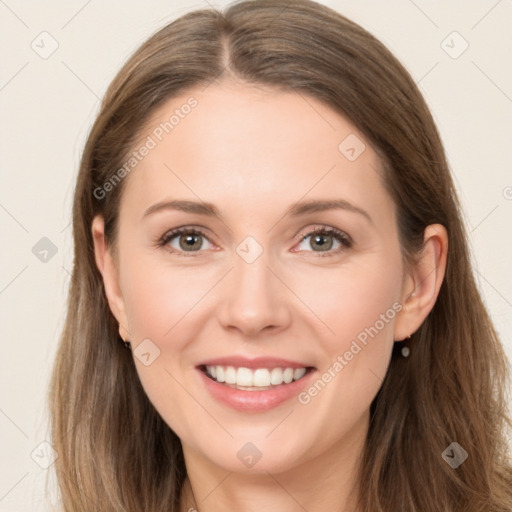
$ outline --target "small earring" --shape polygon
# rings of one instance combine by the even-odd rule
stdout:
[[[130,341],[125,341],[125,340],[121,338],[121,340],[126,348],[130,350],[131,350],[131,345]]]
[[[408,357],[410,354],[410,348],[407,346],[405,346],[401,348],[401,355],[404,357]],[[410,339],[411,337],[411,335],[409,335],[408,334],[407,339]]]

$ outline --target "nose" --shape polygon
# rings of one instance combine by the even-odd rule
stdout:
[[[290,297],[291,293],[280,278],[276,277],[277,271],[271,268],[265,251],[254,261],[249,263],[237,255],[234,255],[234,268],[226,277],[222,294],[222,302],[218,310],[218,317],[221,324],[225,329],[237,331],[248,337],[253,337],[263,332],[267,333],[280,331],[286,329],[291,321]]]

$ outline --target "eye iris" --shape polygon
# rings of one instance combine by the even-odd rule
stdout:
[[[319,234],[312,236],[313,242],[312,246],[314,247],[314,244],[318,244],[317,248],[318,246],[320,251],[327,251],[331,249],[333,244],[332,236],[330,235]],[[327,237],[328,241],[326,243],[326,239]]]
[[[202,246],[201,239],[201,235],[193,234],[180,235],[179,239],[180,247],[185,250],[193,250],[198,249]]]

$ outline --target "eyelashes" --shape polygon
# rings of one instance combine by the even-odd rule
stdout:
[[[312,252],[321,257],[331,256],[339,254],[342,251],[351,248],[353,244],[352,239],[345,233],[335,228],[325,226],[313,228],[300,238],[300,243],[302,243],[310,237],[316,238],[315,243],[318,243],[318,238],[330,237],[339,244],[339,248],[333,251],[328,249],[329,250],[313,251],[304,251],[307,252]],[[296,252],[304,252],[302,251],[293,251]]]
[[[204,252],[202,251],[186,251],[173,248],[169,246],[170,242],[174,239],[184,234],[194,237],[202,237],[208,240],[208,236],[202,231],[196,228],[189,228],[185,227],[176,229],[168,232],[159,240],[158,245],[160,247],[165,247],[168,251],[172,253],[176,253],[181,256],[190,256],[195,257],[197,252]]]
[[[156,245],[177,256],[194,257],[200,256],[204,252],[203,248],[205,240],[211,244],[209,237],[203,230],[193,227],[180,227],[167,232],[158,240]],[[303,252],[312,253],[316,256],[323,257],[336,256],[345,250],[349,249],[353,246],[353,242],[350,236],[342,231],[329,226],[316,226],[300,236],[298,243],[301,244],[311,237],[315,244],[320,243],[320,248],[324,247],[326,238],[332,240],[331,244],[327,240],[327,249],[321,249],[320,251],[310,250],[293,250],[298,253]],[[171,246],[172,242],[177,239],[179,245],[181,235],[189,235],[184,239],[185,246],[192,248],[200,241],[199,250],[193,250],[189,251]],[[331,250],[336,243],[340,245],[335,250]]]

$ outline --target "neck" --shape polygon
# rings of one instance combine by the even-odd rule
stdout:
[[[188,474],[182,492],[180,512],[224,512],[241,509],[245,512],[305,512],[323,512],[330,509],[342,512],[360,512],[356,505],[359,463],[363,452],[367,430],[359,427],[355,429],[355,435],[345,438],[325,452],[284,472],[274,474],[264,470],[252,473],[238,473],[225,470],[216,466],[196,452],[184,446],[185,460]]]

